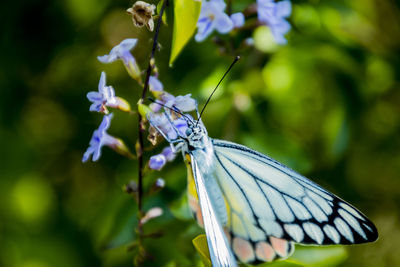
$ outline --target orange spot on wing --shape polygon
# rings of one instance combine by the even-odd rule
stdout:
[[[289,253],[288,248],[288,241],[286,240],[273,237],[270,237],[270,241],[273,248],[277,253],[278,254],[282,257],[286,257]]]
[[[188,203],[190,208],[191,208],[192,212],[195,213],[200,209],[197,199],[196,200],[193,196],[189,195],[188,197],[189,199]]]
[[[243,239],[238,237],[235,237],[233,240],[233,246],[232,246],[235,253],[239,260],[245,263],[248,262],[253,261],[255,257],[254,252],[252,246],[249,241]]]
[[[267,262],[273,261],[276,255],[274,250],[270,245],[265,242],[258,242],[256,246],[256,255],[259,260],[264,261],[269,261]]]
[[[196,219],[200,227],[204,228],[204,224],[202,215],[201,210],[202,209],[198,209],[196,213]]]

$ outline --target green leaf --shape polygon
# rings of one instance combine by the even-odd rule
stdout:
[[[316,247],[302,247],[296,246],[296,249],[294,253],[290,258],[290,260],[300,263],[307,266],[312,266],[325,267],[336,266],[344,261],[347,257],[347,253],[344,247],[340,246]]]
[[[314,267],[330,267],[337,266],[345,260],[347,256],[346,250],[341,246],[317,247],[306,247],[296,246],[296,249],[294,253],[289,259],[282,261],[278,261],[270,263],[263,263],[256,266],[259,267],[297,267],[301,266]]]
[[[293,261],[289,260],[284,260],[286,261],[277,261],[269,263],[263,263],[255,266],[258,267],[302,267],[305,265],[303,264],[297,263]],[[250,265],[242,265],[245,266],[252,266]]]
[[[176,58],[195,32],[196,26],[200,13],[201,5],[201,1],[195,0],[174,0],[174,21],[173,34],[171,54],[169,63],[171,66]]]
[[[193,244],[198,252],[205,267],[212,267],[208,248],[207,239],[205,234],[201,234],[192,240]]]

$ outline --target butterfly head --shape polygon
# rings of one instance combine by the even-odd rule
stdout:
[[[192,141],[197,141],[201,140],[204,136],[207,136],[207,132],[204,125],[201,121],[197,122],[199,121],[188,120],[187,122],[188,126],[186,130],[186,135],[189,142]]]

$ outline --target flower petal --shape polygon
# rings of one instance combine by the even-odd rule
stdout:
[[[100,56],[97,57],[98,60],[103,63],[109,63],[113,62],[118,59],[121,58],[135,46],[138,40],[133,38],[129,38],[124,40],[119,44],[112,48],[109,54],[108,55]]]
[[[155,103],[151,103],[149,106],[149,107],[151,110],[151,111],[155,113],[160,111],[162,107],[160,104]]]
[[[93,153],[93,148],[91,147],[89,147],[85,152],[82,158],[82,161],[83,163],[88,161],[90,157]]]
[[[230,16],[231,19],[235,28],[238,28],[243,26],[245,22],[245,18],[243,14],[244,13],[239,12],[237,13],[235,13]]]
[[[286,44],[287,42],[287,41],[284,36],[290,30],[291,26],[287,21],[283,20],[279,23],[274,25],[270,25],[271,31],[276,42],[276,43],[281,44]]]
[[[162,152],[161,154],[164,155],[168,162],[169,161],[173,161],[175,159],[176,155],[172,150],[171,147],[165,147]]]
[[[94,150],[93,154],[92,159],[93,162],[98,161],[98,160],[101,156],[101,150],[102,146],[100,145],[95,147],[94,146]]]
[[[101,102],[95,102],[90,106],[89,111],[94,112],[101,112],[103,111],[102,108],[103,103]]]
[[[180,135],[184,137],[186,137],[186,131],[188,127],[188,125],[186,121],[186,120],[179,118],[173,121],[173,122],[175,126],[178,130]]]
[[[233,29],[234,25],[232,21],[227,14],[223,13],[218,16],[217,16],[214,21],[214,26],[218,32],[222,33],[223,34],[230,32]]]
[[[214,28],[214,23],[209,19],[207,19],[201,22],[199,21],[197,25],[198,29],[195,39],[198,42],[200,42],[207,38],[210,35]]]
[[[103,99],[102,93],[101,95],[99,92],[95,92],[93,91],[88,93],[87,92],[87,97],[89,101],[93,102],[98,101],[102,101]]]
[[[106,115],[104,116],[102,121],[98,129],[101,133],[105,133],[108,128],[109,128],[111,123],[111,119],[113,118],[113,113],[108,114],[110,115]]]
[[[136,46],[137,40],[138,39],[132,38],[128,38],[124,40],[119,44],[119,47],[118,45],[120,51],[129,51]]]
[[[164,155],[160,154],[159,154],[151,157],[149,161],[149,167],[154,170],[161,170],[166,163],[166,159]]]
[[[156,77],[152,76],[150,76],[149,83],[150,91],[163,91],[163,85]]]
[[[112,105],[116,103],[117,101],[115,96],[115,92],[113,87],[111,86],[108,86],[104,87],[104,94],[103,94],[105,99],[107,103],[107,104]]]
[[[108,55],[98,56],[97,58],[100,62],[105,63],[111,63],[117,60],[118,58],[116,54],[112,54]]]
[[[113,137],[109,136],[106,132],[110,125],[111,120],[113,116],[112,112],[111,114],[107,115],[104,116],[99,128],[94,131],[91,139],[89,143],[89,147],[86,151],[83,156],[82,161],[85,162],[89,159],[90,155],[92,155],[92,161],[96,161],[100,158],[101,154],[101,149],[104,144],[106,144],[110,143],[109,139],[116,139]]]
[[[222,0],[210,0],[209,3],[211,9],[218,11],[224,11],[226,7],[226,3]],[[203,0],[203,4],[204,6],[204,2]]]
[[[98,86],[98,91],[101,93],[106,84],[106,76],[105,72],[102,72],[101,75]]]
[[[196,102],[191,96],[191,94],[188,94],[184,96],[178,96],[176,97],[173,105],[181,111],[185,112],[189,112],[195,110],[196,106]]]
[[[279,17],[285,18],[290,16],[291,14],[291,12],[292,6],[290,1],[281,1],[276,3],[276,16]]]

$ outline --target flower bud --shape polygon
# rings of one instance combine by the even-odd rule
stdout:
[[[118,109],[125,112],[130,112],[131,110],[130,104],[124,99],[120,97],[115,97],[115,101],[107,105],[110,107]]]
[[[158,207],[153,207],[155,208],[151,208],[140,221],[141,224],[144,224],[150,220],[157,217],[161,216],[163,213],[163,212],[162,208]]]
[[[151,112],[151,108],[150,110],[149,106],[146,105],[141,103],[140,101],[138,104],[138,111],[143,118],[147,118],[146,117],[149,112]]]
[[[106,145],[121,155],[126,157],[132,159],[135,157],[130,151],[125,144],[121,139],[110,136],[109,141]]]

